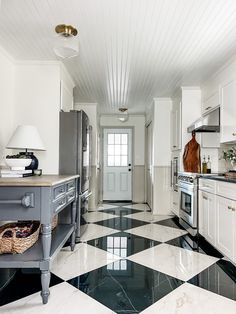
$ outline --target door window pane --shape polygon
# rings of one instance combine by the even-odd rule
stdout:
[[[121,145],[121,155],[127,155],[127,145]]]
[[[114,165],[117,166],[121,166],[120,157],[121,156],[114,156],[114,161],[115,159]]]
[[[108,145],[108,154],[109,156],[113,156],[115,151],[115,146],[113,145]]]
[[[120,156],[121,154],[121,146],[119,145],[115,145],[115,154],[116,156]]]
[[[108,166],[114,166],[114,156],[108,156]]]
[[[109,133],[108,136],[108,144],[114,144],[114,134],[113,133]]]
[[[122,134],[121,137],[121,144],[126,144],[129,142],[127,140],[128,136],[127,135],[129,134]]]
[[[121,134],[115,134],[115,144],[120,144],[121,140]]]

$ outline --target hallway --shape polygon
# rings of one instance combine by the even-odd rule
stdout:
[[[39,293],[40,289],[40,276],[36,274],[21,274],[19,270],[10,284],[0,294],[2,302],[1,313],[27,314],[46,313],[79,313],[82,308],[82,313],[144,313],[148,314],[155,313],[167,314],[176,313],[222,313],[227,306],[227,314],[235,313],[235,303],[231,300],[236,300],[236,288],[235,267],[229,262],[224,259],[222,255],[204,240],[200,239],[198,243],[192,242],[195,248],[191,248],[188,243],[192,240],[187,236],[187,232],[180,227],[176,219],[170,216],[155,216],[151,214],[147,205],[143,204],[119,204],[105,204],[96,210],[87,213],[88,228],[73,252],[66,247],[59,253],[53,265],[52,272],[50,303],[42,307]],[[32,295],[32,285],[34,289]]]

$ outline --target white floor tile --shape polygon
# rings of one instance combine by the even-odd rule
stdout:
[[[102,204],[96,209],[99,210],[103,210],[113,208],[117,208],[120,206],[108,204]]]
[[[181,236],[188,233],[184,230],[180,230],[176,228],[168,227],[156,224],[146,224],[146,225],[126,230],[126,232],[134,234],[143,237],[162,242],[165,242],[180,236]]]
[[[131,260],[138,263],[166,274],[174,277],[181,280],[186,281],[190,279],[210,266],[215,263],[218,259],[210,256],[195,252],[181,248],[166,244],[161,244],[154,247],[141,252],[134,255],[129,258]]]
[[[77,244],[74,252],[68,251],[70,250],[65,251],[61,251],[53,262],[53,265],[51,271],[56,275],[64,280],[68,280],[80,275],[88,272],[108,264],[116,260],[120,259],[119,257],[100,249],[96,248],[85,243]]]
[[[84,313],[89,314],[110,314],[115,313],[103,305],[69,284],[65,282],[50,288],[50,294],[48,303],[45,305],[42,304],[40,293],[36,293],[34,294],[4,306],[0,310],[1,314],[63,314],[67,313],[72,314]]]
[[[156,222],[168,219],[174,216],[166,215],[154,215],[150,212],[139,212],[141,213],[137,213],[126,215],[125,217],[134,219],[143,221],[153,223],[151,222]]]
[[[87,228],[85,232],[80,239],[81,242],[85,242],[93,239],[105,236],[109,234],[115,233],[119,231],[107,227],[94,224],[88,224]]]
[[[83,216],[85,220],[86,221],[90,223],[96,222],[112,218],[119,217],[116,215],[100,212],[90,212],[83,215]]]
[[[158,314],[156,313],[165,314],[220,314],[224,313],[231,314],[236,314],[236,302],[216,294],[190,284],[185,283],[149,307],[145,310],[140,313],[145,314]]]
[[[141,203],[139,204],[126,205],[122,206],[122,207],[134,209],[139,210],[146,211],[144,210],[149,211],[150,211],[150,207],[146,204],[141,204]]]

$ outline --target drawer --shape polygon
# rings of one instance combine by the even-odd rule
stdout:
[[[75,189],[75,180],[71,180],[73,181],[69,181],[66,185],[66,191],[71,191],[69,190]]]
[[[30,220],[40,220],[41,196],[40,187],[0,187],[0,214],[1,220]]]
[[[216,181],[212,180],[204,179],[199,179],[199,190],[214,194],[216,193]]]
[[[53,200],[54,200],[61,197],[62,195],[63,197],[63,193],[64,195],[66,191],[65,190],[65,186],[64,184],[59,186],[58,186],[53,189]]]
[[[53,212],[56,213],[62,209],[66,204],[67,203],[66,196],[66,195],[62,197],[53,202]]]
[[[232,200],[236,200],[236,185],[235,183],[221,182],[217,182],[216,193],[218,195],[223,197],[228,198]]]
[[[74,200],[76,195],[76,191],[74,190],[71,191],[66,194],[67,198],[67,203],[69,203]]]

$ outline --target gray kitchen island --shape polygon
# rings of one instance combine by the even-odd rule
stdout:
[[[65,243],[71,236],[71,250],[74,250],[75,244],[75,239],[76,219],[78,208],[78,191],[79,175],[43,175],[37,176],[21,178],[0,178],[0,221],[20,221],[33,220],[40,221],[41,225],[41,234],[38,241],[30,248],[22,254],[4,254],[0,255],[0,268],[39,268],[41,272],[41,281],[42,289],[41,294],[44,305],[48,302],[50,278],[50,267],[53,260]],[[70,220],[68,223],[60,224],[52,231],[52,220],[54,216],[58,214],[68,206],[70,206]]]

